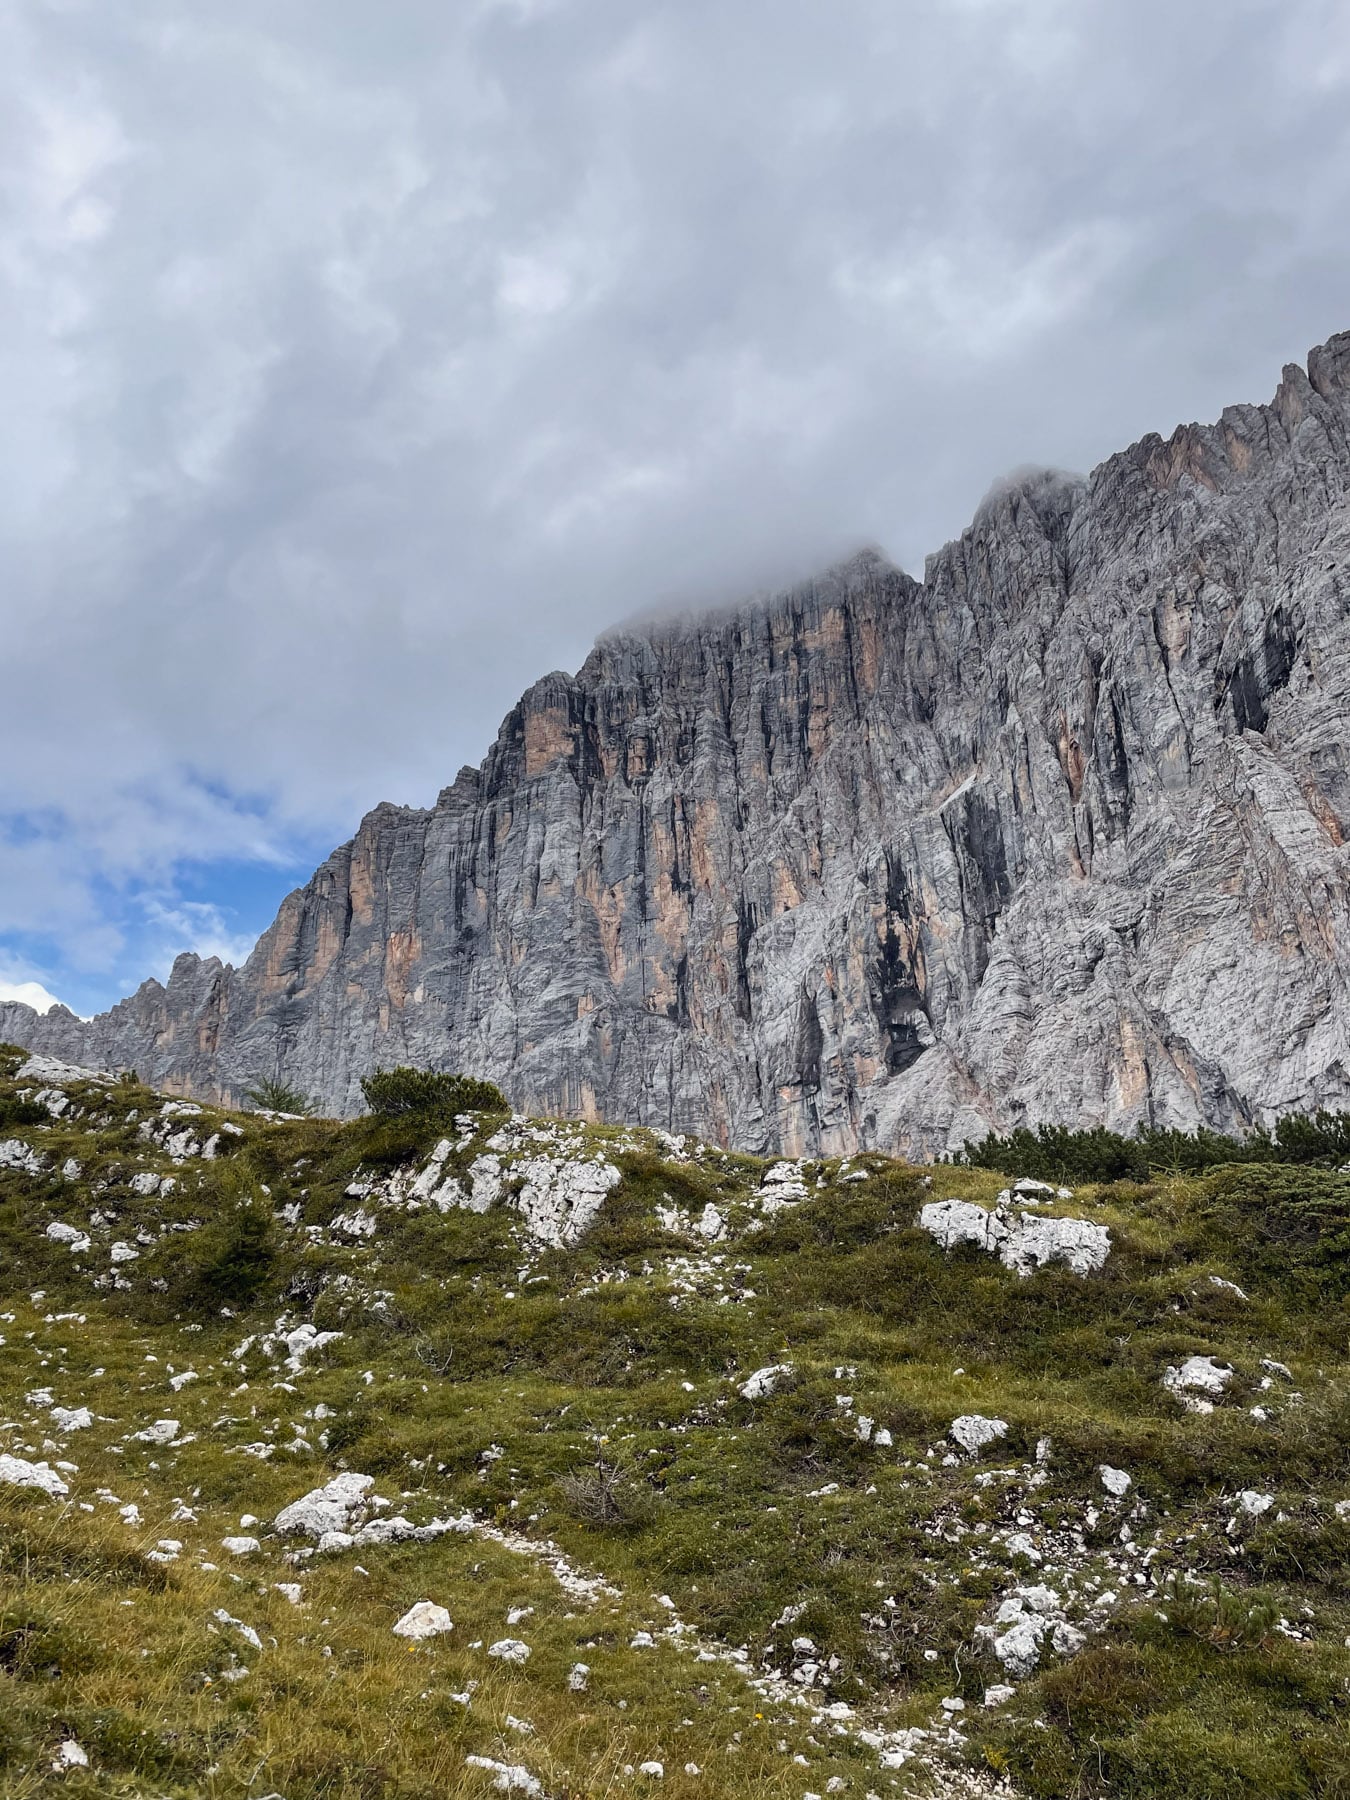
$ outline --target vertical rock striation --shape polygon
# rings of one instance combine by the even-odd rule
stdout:
[[[791,591],[715,616],[616,632],[601,640],[577,676],[547,675],[511,711],[482,767],[464,770],[428,811],[382,805],[283,907],[242,969],[191,956],[96,1020],[0,1005],[0,1037],[77,1061],[133,1066],[158,1085],[230,1100],[259,1075],[281,1075],[340,1113],[359,1105],[359,1077],[381,1062],[461,1068],[499,1080],[523,1110],[684,1128],[750,1150],[943,1149],[993,1126],[1052,1121],[1235,1126],[1281,1111],[1350,1101],[1350,506],[1350,333],[1287,368],[1271,405],[1229,407],[1217,424],[1148,437],[1081,480],[1048,472],[1003,484],[917,582],[870,551]]]

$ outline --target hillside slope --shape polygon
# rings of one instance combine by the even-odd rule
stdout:
[[[339,1123],[230,1114],[12,1053],[0,1063],[0,1789],[14,1795],[413,1800],[510,1792],[569,1800],[636,1794],[796,1800],[828,1795],[1334,1796],[1350,1785],[1350,1177],[1315,1169],[1232,1167],[1198,1180],[999,1196],[999,1176],[862,1158],[768,1164],[660,1133],[501,1117]]]
[[[1350,1099],[1350,576],[1350,334],[1288,367],[1270,405],[1229,407],[1217,424],[1145,439],[1080,480],[1046,474],[1000,487],[961,538],[930,558],[922,585],[869,553],[802,587],[714,616],[620,632],[602,640],[577,676],[548,675],[513,709],[480,770],[465,769],[429,811],[381,805],[282,910],[240,970],[191,957],[98,1020],[0,1005],[0,1036],[76,1061],[131,1068],[170,1090],[233,1101],[259,1076],[281,1076],[339,1115],[358,1106],[360,1077],[379,1063],[467,1069],[498,1081],[522,1110],[659,1125],[744,1149],[815,1153],[952,1147],[987,1127],[1039,1122],[1238,1126],[1257,1117]]]

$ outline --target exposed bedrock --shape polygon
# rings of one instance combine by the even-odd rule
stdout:
[[[337,1113],[359,1106],[359,1077],[379,1063],[465,1069],[498,1080],[521,1110],[652,1124],[755,1150],[943,1149],[991,1127],[1050,1121],[1235,1126],[1286,1110],[1349,1102],[1350,728],[1350,333],[1287,368],[1271,405],[1229,407],[1217,424],[1147,438],[1080,479],[1046,473],[1000,486],[961,537],[930,558],[921,584],[869,551],[809,583],[718,615],[617,631],[601,640],[578,675],[547,675],[514,707],[480,769],[465,768],[428,811],[380,805],[282,909],[241,969],[191,956],[95,1021],[0,1005],[0,1037],[86,1064],[134,1067],[157,1086],[232,1101],[258,1076],[282,1076]]]

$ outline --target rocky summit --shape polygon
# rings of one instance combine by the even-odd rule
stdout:
[[[1217,423],[1147,437],[1081,479],[1046,471],[999,485],[962,536],[930,558],[921,583],[870,551],[808,583],[713,616],[621,630],[601,640],[577,676],[550,674],[518,702],[480,769],[464,769],[429,810],[380,805],[283,908],[241,969],[191,956],[96,1020],[0,1005],[0,1038],[80,1063],[129,1068],[170,1091],[230,1103],[260,1078],[280,1078],[339,1116],[359,1109],[359,1079],[380,1064],[465,1069],[497,1081],[523,1111],[685,1130],[742,1150],[811,1154],[951,1148],[988,1130],[1046,1121],[1223,1128],[1350,1100],[1350,623],[1350,333],[1287,368],[1270,404],[1230,406]]]

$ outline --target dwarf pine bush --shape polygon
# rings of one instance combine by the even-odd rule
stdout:
[[[251,1107],[298,1116],[310,1116],[314,1110],[313,1104],[301,1090],[277,1078],[264,1078],[244,1090],[243,1098]]]
[[[361,1080],[361,1089],[370,1113],[383,1117],[451,1117],[463,1111],[506,1112],[510,1107],[496,1084],[469,1075],[421,1070],[406,1065],[389,1070],[379,1069]]]

